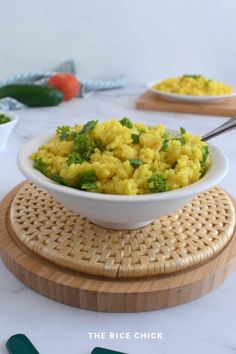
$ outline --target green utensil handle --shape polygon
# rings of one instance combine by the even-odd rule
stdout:
[[[40,354],[28,338],[23,334],[17,334],[12,336],[8,339],[6,343],[6,347],[9,353],[10,354]],[[128,354],[111,350],[99,347],[97,347],[92,350],[91,354]]]
[[[128,354],[126,353],[120,352],[107,349],[99,347],[97,347],[93,349],[91,353],[92,354]]]
[[[40,354],[28,338],[23,334],[17,334],[12,336],[7,340],[6,345],[6,347],[9,353],[10,354]]]

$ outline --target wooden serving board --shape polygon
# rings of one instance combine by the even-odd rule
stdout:
[[[236,97],[228,99],[223,101],[212,103],[207,103],[203,104],[199,103],[192,103],[178,102],[165,100],[156,94],[150,91],[147,91],[137,99],[136,104],[136,108],[140,110],[146,110],[157,111],[170,112],[192,114],[206,115],[221,116],[228,116],[228,117],[236,115]]]
[[[134,312],[156,310],[182,304],[195,299],[209,292],[219,286],[224,280],[236,267],[236,231],[227,246],[215,257],[196,267],[175,273],[136,279],[112,279],[104,277],[90,275],[67,269],[61,266],[56,265],[45,259],[37,255],[22,244],[15,236],[10,224],[9,212],[11,207],[11,203],[18,190],[23,187],[23,183],[10,192],[5,198],[0,206],[0,221],[1,225],[0,234],[0,248],[2,259],[11,272],[20,280],[29,287],[41,294],[62,303],[85,309],[108,312]]]

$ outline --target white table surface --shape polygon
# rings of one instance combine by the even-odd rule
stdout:
[[[33,342],[41,354],[89,354],[94,346],[101,346],[134,354],[153,353],[170,354],[174,353],[189,354],[225,354],[236,353],[236,272],[229,277],[222,286],[211,293],[193,302],[173,308],[153,312],[124,314],[99,313],[78,309],[55,302],[44,297],[31,290],[18,281],[6,268],[0,260],[0,353],[6,353],[5,342],[8,337],[17,333],[25,333]],[[17,112],[19,118],[19,122],[13,133],[5,150],[0,152],[0,199],[16,185],[24,179],[17,167],[16,160],[17,152],[23,144],[38,134],[48,131],[53,131],[58,125],[65,124],[69,125],[94,119],[105,120],[113,117],[120,119],[125,116],[135,120],[156,123],[161,122],[172,128],[183,126],[196,134],[203,134],[224,122],[226,118],[137,111],[134,107],[136,96],[143,91],[143,87],[133,86],[126,89],[98,93],[84,99],[76,99],[54,108],[32,109],[25,109]],[[236,131],[230,131],[212,141],[227,154],[230,162],[230,170],[221,185],[236,198],[235,180],[236,174],[236,152],[235,143]],[[104,332],[108,338],[111,332],[131,332],[131,339],[115,339],[97,340],[89,338],[88,332]],[[134,338],[135,332],[162,332],[162,339],[140,340]]]

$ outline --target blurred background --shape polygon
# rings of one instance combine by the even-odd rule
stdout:
[[[236,83],[236,0],[178,0],[174,1],[166,0],[37,0],[0,0],[0,7],[0,79],[5,78],[13,74],[37,70],[48,70],[67,59],[75,59],[78,74],[87,78],[102,78],[120,74],[127,75],[132,82],[143,82],[180,74],[204,74],[210,77]]]

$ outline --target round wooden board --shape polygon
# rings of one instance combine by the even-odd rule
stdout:
[[[63,268],[52,263],[36,255],[31,251],[22,245],[17,239],[9,226],[9,210],[12,200],[17,192],[23,185],[23,183],[11,191],[5,198],[1,204],[0,215],[1,228],[0,233],[0,246],[2,259],[11,272],[20,280],[28,286],[39,293],[52,299],[66,304],[85,309],[108,312],[134,312],[156,310],[182,304],[195,299],[209,292],[221,284],[224,280],[236,267],[236,231],[227,246],[218,256],[197,267],[171,274],[148,277],[137,279],[113,279],[97,276],[92,276]]]

